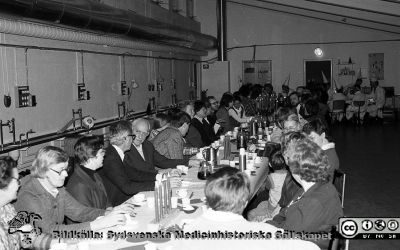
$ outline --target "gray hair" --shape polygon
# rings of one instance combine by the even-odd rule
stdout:
[[[110,126],[109,130],[110,134],[110,143],[113,145],[119,146],[122,145],[127,134],[129,135],[132,134],[132,130],[131,123],[128,121],[123,120]]]
[[[141,118],[137,118],[139,119],[135,119],[132,123],[132,129],[135,129],[138,125],[138,124],[142,123],[146,123],[150,131],[151,128],[150,123],[147,119]]]

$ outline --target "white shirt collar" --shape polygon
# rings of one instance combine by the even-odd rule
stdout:
[[[327,150],[330,149],[335,148],[335,143],[328,143],[326,144],[321,146],[322,151],[323,150]]]
[[[202,121],[203,119],[195,115],[194,118],[198,119],[202,124]]]
[[[122,161],[124,160],[124,151],[122,149],[115,145],[112,145],[116,150]]]
[[[230,212],[220,211],[216,211],[211,208],[209,208],[204,211],[203,216],[208,219],[216,221],[229,221],[240,220],[244,220],[243,216]]]
[[[145,159],[142,145],[141,143],[139,146],[136,146],[133,142],[132,145],[136,148],[138,152],[145,161]]]
[[[57,188],[49,189],[51,188],[47,187],[48,186],[44,184],[42,179],[41,178],[37,178],[37,179],[44,189],[48,192],[54,197],[56,197],[58,195],[59,191]]]

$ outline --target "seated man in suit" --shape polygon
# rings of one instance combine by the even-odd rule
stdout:
[[[129,151],[126,153],[124,161],[127,175],[131,178],[137,178],[142,182],[152,182],[154,187],[154,181],[158,172],[155,167],[163,169],[175,169],[177,165],[199,165],[198,160],[178,159],[169,159],[157,152],[152,143],[146,140],[147,137],[150,131],[150,125],[148,120],[140,118],[133,121],[132,126],[135,137]],[[172,180],[171,186],[180,186],[180,179],[176,178]],[[171,172],[174,175],[179,174],[178,169]],[[147,190],[139,190],[143,192]]]
[[[211,126],[204,120],[207,116],[207,110],[203,101],[196,101],[194,104],[194,109],[195,115],[191,122],[188,133],[187,133],[186,137],[186,141],[191,145],[199,148],[210,145],[213,141],[213,139],[217,139],[215,138],[209,138],[211,137],[211,133],[206,132],[210,129],[207,128]]]
[[[133,175],[128,175],[126,169],[124,162],[126,157],[124,153],[131,148],[133,137],[131,123],[128,121],[121,121],[112,125],[111,125],[109,130],[110,136],[110,145],[106,150],[104,158],[102,175],[108,198],[113,206],[119,205],[127,200],[135,194],[141,191],[149,191],[154,189],[154,175],[150,173],[147,174],[147,181],[142,181],[141,176]]]

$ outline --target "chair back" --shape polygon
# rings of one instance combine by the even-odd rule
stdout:
[[[346,175],[342,170],[336,169],[334,172],[332,182],[339,194],[339,197],[341,200],[342,209],[344,206],[344,201],[345,189],[346,179]]]
[[[393,98],[395,93],[394,87],[383,87],[383,88],[385,91],[385,98]]]
[[[345,107],[345,100],[334,100],[332,104],[332,111],[344,111]]]
[[[353,101],[353,105],[356,107],[361,107],[365,105],[365,101]]]
[[[365,86],[367,87],[362,87],[361,92],[364,94],[370,94],[372,91],[371,87],[369,87]]]

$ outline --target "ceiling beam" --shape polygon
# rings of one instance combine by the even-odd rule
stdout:
[[[317,8],[316,6],[304,5],[304,1],[278,0],[280,1],[274,0],[228,0],[228,2],[245,6],[283,13],[296,15],[304,17],[348,25],[362,28],[396,34],[396,35],[400,34],[400,19],[395,18],[399,22],[390,23],[395,20],[385,20],[389,23],[357,17],[356,17],[355,13],[349,13],[344,10],[340,11],[337,9],[320,9],[321,5]],[[343,13],[345,14],[338,14]]]

